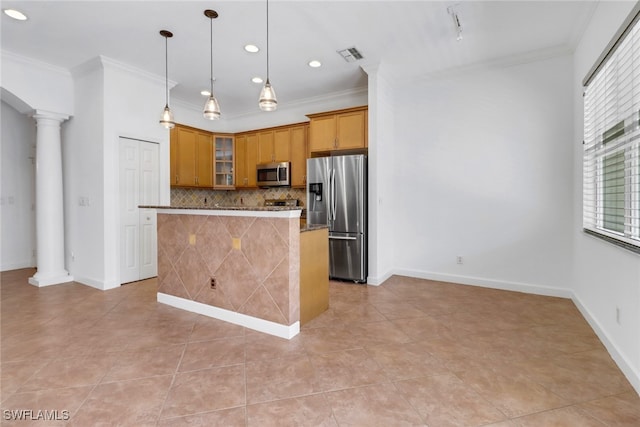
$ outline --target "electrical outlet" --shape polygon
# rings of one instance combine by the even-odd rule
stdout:
[[[459,264],[463,264],[463,257],[461,256],[456,256],[456,263]]]
[[[618,307],[616,307],[616,320],[617,324],[621,325],[621,315],[620,308]]]
[[[216,289],[216,279],[213,277],[211,277],[210,282],[210,288],[212,289]]]

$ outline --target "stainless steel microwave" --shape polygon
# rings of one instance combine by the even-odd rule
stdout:
[[[280,162],[276,163],[257,164],[257,185],[260,187],[266,187],[291,186],[291,174],[290,172],[291,166],[290,162]]]

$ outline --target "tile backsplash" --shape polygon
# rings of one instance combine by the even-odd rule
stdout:
[[[208,189],[184,188],[171,188],[171,206],[187,207],[221,206],[245,206],[250,207],[259,206],[263,206],[265,199],[299,199],[299,206],[304,206],[306,201],[306,190],[301,188],[275,187],[275,188],[246,190],[224,191],[219,191]]]

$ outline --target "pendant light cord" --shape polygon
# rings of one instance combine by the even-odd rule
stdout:
[[[165,34],[164,39],[165,37],[165,79],[166,99],[166,107],[168,107],[168,96],[169,92],[168,87],[168,38]]]
[[[211,92],[210,96],[213,96],[213,31],[212,26],[213,18],[210,18],[210,45],[211,49],[210,64],[210,74]]]
[[[266,18],[267,16],[266,22],[267,38],[266,36],[267,45],[267,49],[266,53],[267,59],[267,82],[269,82],[269,2],[270,1],[266,0]]]

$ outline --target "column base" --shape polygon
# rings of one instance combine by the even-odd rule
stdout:
[[[66,283],[74,281],[73,276],[69,275],[67,271],[63,271],[57,274],[48,275],[45,277],[41,274],[37,272],[34,276],[29,278],[28,282],[32,285],[39,287],[43,287],[53,285]]]

